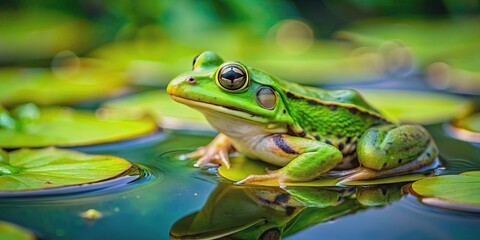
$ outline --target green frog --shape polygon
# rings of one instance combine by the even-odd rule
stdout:
[[[236,184],[252,184],[270,181],[287,182],[310,181],[325,175],[331,175],[342,177],[343,181],[370,179],[407,173],[431,165],[438,153],[437,147],[427,130],[418,125],[397,125],[388,120],[377,110],[366,102],[359,93],[353,90],[324,90],[281,80],[263,71],[249,67],[238,61],[225,61],[215,53],[207,51],[194,58],[192,70],[179,75],[168,84],[167,91],[174,100],[200,111],[214,128],[220,132],[209,145],[183,157],[197,160],[195,166],[199,167],[222,164],[230,168],[229,156],[237,151],[252,159],[260,160],[281,167],[277,170],[261,175],[250,175]]]

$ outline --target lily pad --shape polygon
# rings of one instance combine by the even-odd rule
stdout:
[[[19,104],[32,102],[41,105],[64,104],[72,104],[106,98],[107,97],[117,95],[125,91],[125,80],[121,73],[93,68],[93,69],[79,67],[79,69],[74,68],[69,70],[70,69],[60,68],[54,72],[48,69],[26,69],[16,68],[2,69],[0,72],[0,104],[7,105]],[[87,64],[84,60],[82,64]]]
[[[298,186],[319,187],[323,187],[344,185],[348,186],[365,185],[372,185],[385,184],[415,181],[424,178],[426,174],[416,173],[406,175],[389,177],[385,178],[371,180],[353,181],[339,183],[341,179],[335,178],[323,178],[308,182],[287,182],[281,184],[284,186]],[[231,159],[231,166],[229,170],[224,166],[219,166],[218,173],[225,178],[232,181],[238,181],[243,179],[252,174],[266,174],[266,170],[274,170],[279,168],[260,161],[250,160],[246,158],[238,156]],[[274,181],[270,182],[255,183],[256,185],[269,186],[279,186],[279,182]]]
[[[456,210],[465,211],[480,212],[480,171],[472,171],[468,172],[465,172],[458,175],[449,175],[429,177],[422,179],[412,184],[412,189],[415,194],[420,196],[423,203],[434,206]]]
[[[41,109],[39,116],[33,123],[29,123],[23,130],[0,128],[0,147],[5,148],[35,147],[54,146],[78,146],[105,143],[124,140],[154,132],[158,129],[154,120],[148,116],[138,117],[131,119],[126,118],[124,114],[101,110],[94,112],[75,110],[64,107],[51,107]]]
[[[439,93],[404,90],[384,90],[360,89],[359,91],[367,101],[381,111],[385,115],[391,119],[403,122],[412,122],[422,124],[430,124],[445,121],[451,119],[464,111],[470,107],[469,102],[463,98]]]
[[[465,141],[476,142],[480,142],[480,113],[474,113],[474,114],[461,118],[453,120],[449,125],[446,125],[446,129],[448,133],[454,137]]]
[[[33,233],[26,229],[14,224],[3,221],[0,221],[0,239],[3,239],[8,240],[6,239],[15,240],[32,240],[37,239]]]
[[[4,158],[0,163],[0,194],[8,196],[8,193],[13,193],[21,191],[29,191],[80,185],[100,182],[115,178],[127,172],[133,165],[126,160],[112,156],[88,155],[74,151],[51,148],[37,150],[27,149],[22,149],[10,152],[8,158]]]
[[[195,110],[182,104],[176,102],[163,90],[156,90],[138,94],[121,99],[109,101],[102,105],[104,108],[128,112],[135,114],[144,114],[148,113],[154,115],[161,127],[176,129],[197,129],[212,130],[212,129],[202,114]]]

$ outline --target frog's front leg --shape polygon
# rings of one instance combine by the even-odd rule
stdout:
[[[281,168],[263,175],[251,175],[244,179],[236,183],[238,184],[248,184],[260,182],[277,181],[280,183],[284,182],[305,181],[310,181],[329,171],[342,161],[342,153],[334,147],[328,144],[310,139],[282,134],[273,134],[265,137],[253,147],[255,152],[257,153],[257,157],[266,162],[277,163],[287,163]]]
[[[438,154],[438,150],[433,140],[427,130],[418,125],[402,125],[398,126],[392,125],[386,125],[384,126],[374,127],[366,131],[364,135],[359,140],[357,147],[357,153],[358,159],[361,165],[354,173],[347,177],[342,181],[369,179],[406,173],[422,168],[431,164]]]
[[[219,133],[207,146],[198,149],[194,152],[181,156],[181,158],[186,159],[198,159],[196,163],[195,162],[195,167],[202,167],[211,164],[217,165],[219,164],[224,165],[228,168],[230,168],[229,158],[229,154],[234,150],[230,140],[225,134]]]

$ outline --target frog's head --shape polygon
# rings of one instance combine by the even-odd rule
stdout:
[[[212,52],[204,52],[193,59],[193,69],[178,76],[171,81],[167,87],[167,91],[172,97],[176,101],[187,105],[203,112],[210,112],[227,114],[245,119],[263,123],[291,123],[292,120],[282,99],[281,92],[274,78],[264,72],[250,68],[238,61],[225,61],[219,56]]]

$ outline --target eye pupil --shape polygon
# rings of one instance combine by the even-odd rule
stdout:
[[[238,90],[243,88],[248,84],[247,80],[247,76],[246,72],[244,68],[240,66],[235,64],[230,64],[232,65],[227,65],[221,68],[218,75],[218,83],[224,88],[228,90]]]
[[[273,89],[269,87],[262,87],[257,91],[256,98],[258,104],[264,108],[270,110],[275,108],[276,104],[276,95]]]

